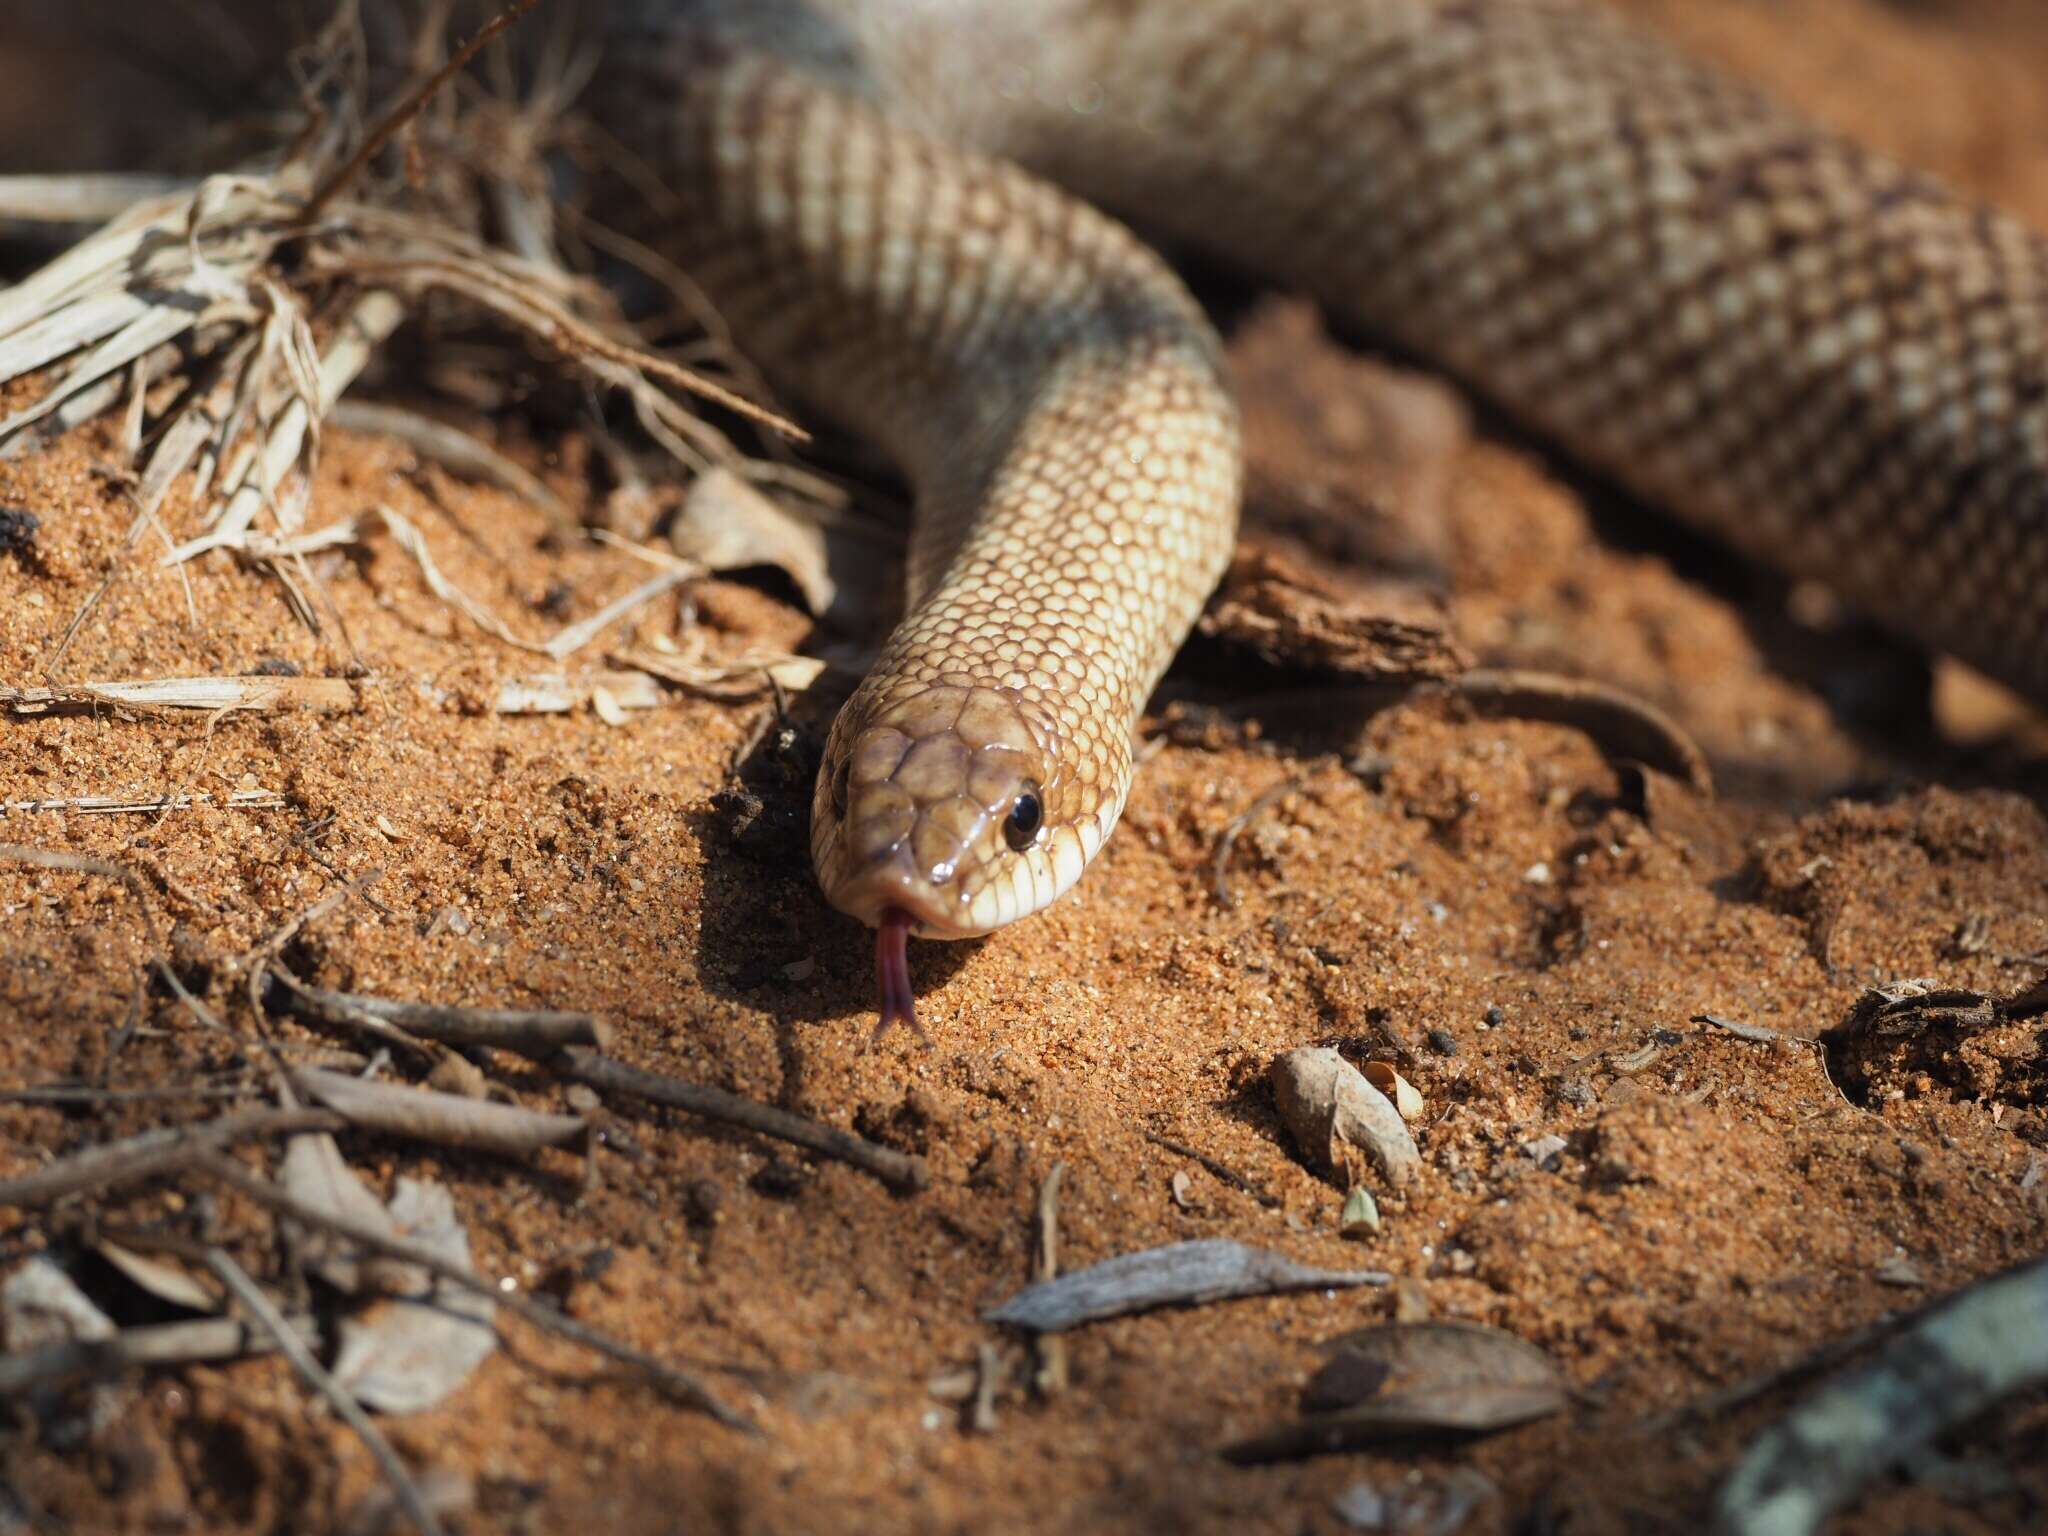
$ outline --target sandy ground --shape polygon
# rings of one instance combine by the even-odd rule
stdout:
[[[1496,1490],[1464,1530],[1590,1533],[1696,1530],[1717,1477],[1797,1391],[1686,1417],[1673,1410],[2041,1250],[2048,1236],[2048,1058],[2037,1020],[1866,1062],[1692,1022],[1702,1012],[1805,1037],[1839,1024],[1870,982],[1919,975],[2001,996],[2035,980],[2048,939],[2047,781],[2023,752],[1969,741],[1985,712],[1957,688],[1927,725],[1924,665],[1604,495],[1489,427],[1466,438],[1436,386],[1370,371],[1292,316],[1265,311],[1239,332],[1262,524],[1300,545],[1346,513],[1409,541],[1475,656],[1609,681],[1673,713],[1714,760],[1720,800],[1642,784],[1577,730],[1416,703],[1332,727],[1332,711],[1236,709],[1313,683],[1208,649],[1170,679],[1126,821],[1075,898],[984,942],[912,953],[932,1049],[872,1049],[871,939],[817,898],[800,849],[808,790],[772,750],[749,757],[758,821],[734,773],[771,709],[674,694],[625,718],[497,716],[476,703],[542,666],[449,612],[387,537],[328,562],[326,632],[313,637],[267,581],[220,558],[166,572],[145,538],[60,664],[75,679],[366,669],[350,712],[219,717],[34,716],[0,723],[0,801],[202,793],[209,803],[160,814],[9,813],[0,840],[119,861],[140,883],[0,864],[0,1084],[258,1085],[241,957],[345,879],[381,878],[293,938],[283,957],[306,981],[405,999],[595,1011],[628,1061],[764,1099],[925,1157],[933,1184],[917,1196],[744,1134],[614,1100],[593,1166],[565,1151],[524,1163],[350,1135],[348,1157],[381,1190],[401,1173],[446,1181],[486,1268],[643,1348],[699,1365],[769,1431],[743,1438],[524,1328],[446,1406],[385,1425],[409,1460],[474,1480],[461,1531],[1335,1531],[1344,1489],[1430,1487],[1471,1468]],[[2014,3],[1642,4],[1636,9],[1829,120],[2048,223],[2048,25]],[[6,1434],[5,1483],[42,1530],[341,1531],[379,1485],[365,1450],[273,1360],[152,1374],[87,1444]],[[1397,1311],[1496,1324],[1551,1352],[1579,1391],[1561,1415],[1495,1438],[1240,1469],[1214,1449],[1289,1416],[1322,1340]],[[1240,1302],[1099,1325],[1072,1336],[1067,1391],[1032,1395],[1024,1351],[977,1316],[1030,1278],[1032,1207],[1059,1163],[1065,1265],[1188,1237],[1230,1236],[1324,1266],[1387,1268],[1396,1287]],[[618,549],[552,540],[537,513],[376,439],[335,436],[321,462],[314,521],[391,504],[422,526],[442,571],[528,634],[591,612],[647,573]],[[115,560],[130,518],[102,431],[0,469],[0,504],[38,517],[35,538],[0,556],[0,685],[43,681],[67,623]],[[1340,1192],[1300,1161],[1273,1113],[1265,1065],[1300,1043],[1383,1058],[1407,1041],[1425,1170],[1367,1244],[1336,1235]],[[1834,1530],[2022,1533],[2048,1522],[2048,1405],[2037,1395],[1998,1409],[1949,1446],[1966,1470],[2012,1474],[1974,1493],[1957,1477],[1886,1483]],[[797,643],[809,621],[770,590],[710,581],[645,608],[586,656],[698,627],[718,646]],[[89,1107],[0,1106],[0,1175],[220,1104],[138,1097]],[[265,1215],[176,1180],[95,1209],[104,1218],[211,1235],[264,1264]],[[986,1434],[930,1389],[989,1342],[1012,1375]],[[515,448],[572,504],[588,504],[587,443]],[[576,1102],[549,1070],[498,1056],[487,1075],[525,1106]],[[77,1240],[77,1212],[7,1217],[9,1255]],[[1218,837],[1262,792],[1293,781],[1235,846],[1223,905],[1210,869]],[[202,1030],[143,966],[160,952],[229,1028]],[[1435,423],[1423,476],[1388,401],[1421,399]],[[287,1047],[359,1044],[273,1017]],[[225,809],[221,796],[273,790],[275,809]],[[797,753],[825,716],[798,703]],[[1153,1137],[1237,1171],[1247,1191]]]

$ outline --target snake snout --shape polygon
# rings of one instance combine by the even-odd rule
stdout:
[[[1007,861],[1028,852],[1039,831],[1042,756],[1011,701],[998,690],[936,686],[874,713],[869,724],[836,734],[820,778],[814,811],[814,859],[827,897],[837,907],[876,927],[891,908],[909,913],[922,937],[966,937],[994,927],[976,900]]]

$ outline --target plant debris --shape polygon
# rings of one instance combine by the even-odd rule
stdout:
[[[1494,1433],[1560,1411],[1568,1401],[1568,1385],[1556,1362],[1540,1349],[1502,1330],[1468,1322],[1426,1321],[1382,1324],[1344,1335],[1326,1346],[1327,1360],[1304,1388],[1301,1420],[1230,1447],[1224,1453],[1233,1461],[1256,1462],[1356,1448],[1395,1438],[1452,1434],[1466,1436]]]
[[[1974,1100],[2026,1105],[2048,1096],[2048,1052],[2042,1051],[2038,1018],[2048,1010],[2048,985],[2038,984],[2002,998],[1928,978],[1909,978],[1866,989],[1842,1023],[1820,1036],[1833,1077],[1856,1098],[1920,1096],[1941,1090]]]
[[[1361,1154],[1397,1190],[1411,1182],[1420,1166],[1420,1154],[1397,1108],[1333,1047],[1302,1047],[1276,1058],[1268,1072],[1280,1116],[1310,1165],[1340,1176],[1346,1185],[1354,1183]]]
[[[1215,1301],[1320,1289],[1334,1290],[1389,1283],[1390,1276],[1376,1271],[1332,1271],[1300,1265],[1276,1253],[1226,1239],[1201,1239],[1123,1255],[1027,1288],[982,1315],[988,1321],[1039,1333],[1058,1332],[1084,1324],[1165,1306],[1206,1304]]]
[[[1723,1486],[1717,1499],[1715,1531],[1721,1536],[1806,1536],[1890,1467],[2003,1399],[2048,1383],[2048,1260],[2038,1259],[1953,1295],[1886,1341],[1874,1361],[1828,1384],[1758,1438]]]

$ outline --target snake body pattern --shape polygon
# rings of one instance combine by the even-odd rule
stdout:
[[[1168,265],[1100,207],[1263,274],[1441,364],[1633,493],[1787,573],[1817,578],[1903,633],[2048,700],[2048,241],[1814,126],[1582,0],[628,0],[629,85],[613,105],[688,208],[671,241],[748,351],[792,390],[884,447],[916,488],[907,616],[835,724],[814,801],[813,862],[830,901],[880,929],[885,1020],[910,1015],[903,937],[982,933],[1046,904],[1073,883],[1114,825],[1130,786],[1132,724],[1228,558],[1241,476],[1236,420],[1213,331]]]

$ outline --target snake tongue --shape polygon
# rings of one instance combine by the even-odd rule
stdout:
[[[902,908],[892,907],[884,912],[877,933],[877,971],[880,995],[880,1018],[870,1044],[878,1044],[898,1023],[907,1026],[924,1046],[930,1047],[932,1042],[917,1019],[907,956],[907,938],[915,919]]]

